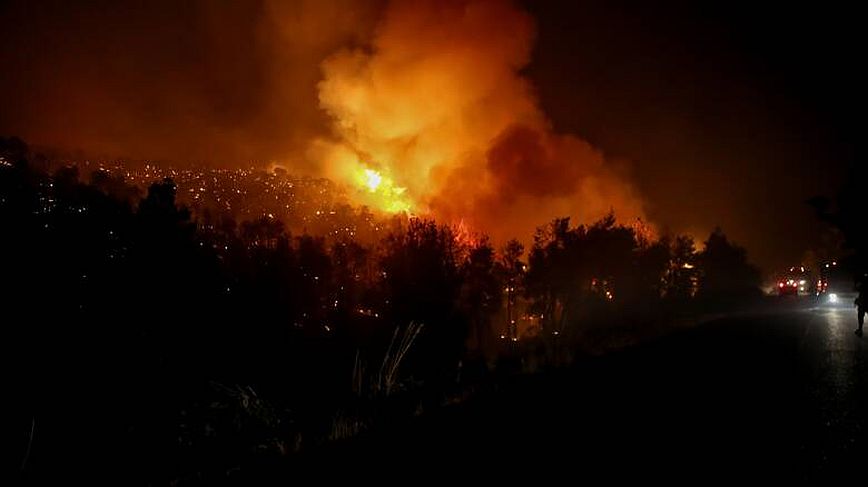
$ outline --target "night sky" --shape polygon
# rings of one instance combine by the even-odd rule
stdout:
[[[642,2],[528,2],[539,22],[539,38],[531,70],[547,112],[563,130],[575,131],[614,156],[630,159],[635,178],[646,198],[651,219],[677,229],[705,231],[717,224],[749,249],[753,259],[768,271],[797,262],[805,249],[815,244],[822,229],[803,201],[816,194],[831,194],[856,163],[857,119],[864,106],[865,77],[860,66],[858,14],[843,4],[761,6],[754,2],[725,2],[715,6],[692,3]]]
[[[831,194],[856,162],[857,112],[862,112],[864,78],[858,53],[859,14],[845,4],[758,6],[753,2],[706,5],[653,2],[524,2],[536,22],[536,41],[530,65],[522,71],[534,84],[542,106],[557,132],[577,134],[624,167],[643,198],[648,218],[662,229],[695,233],[700,239],[717,225],[749,250],[752,260],[769,272],[797,261],[818,240],[822,228],[804,201],[815,194]],[[35,146],[92,155],[224,165],[296,161],[299,171],[315,170],[302,157],[311,138],[328,132],[328,119],[316,100],[321,61],[343,46],[362,46],[375,30],[384,7],[380,2],[250,2],[231,5],[212,2],[12,2],[0,3],[0,19],[3,23],[0,134],[20,136]]]

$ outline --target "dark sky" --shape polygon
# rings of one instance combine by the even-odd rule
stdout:
[[[857,120],[864,102],[859,46],[860,16],[844,4],[756,6],[758,2],[720,2],[710,6],[692,2],[526,2],[526,7],[537,19],[537,43],[527,75],[534,81],[544,107],[558,131],[578,133],[612,157],[625,160],[645,198],[651,220],[668,229],[705,234],[718,224],[736,241],[747,246],[753,260],[769,271],[795,261],[817,240],[820,227],[803,201],[817,193],[832,193],[856,157]],[[368,39],[381,10],[380,2],[257,1],[219,3],[205,0],[188,2],[12,1],[0,3],[2,30],[0,92],[0,135],[20,135],[33,144],[105,155],[164,160],[231,164],[282,159],[302,153],[310,138],[326,130],[327,121],[316,100],[319,62],[336,49]]]
[[[804,200],[818,193],[833,193],[850,166],[856,164],[857,123],[864,106],[865,77],[862,73],[862,22],[854,7],[830,3],[803,5],[799,2],[762,6],[763,2],[591,2],[526,2],[539,21],[538,41],[530,74],[536,80],[545,109],[560,130],[576,132],[614,156],[630,159],[635,179],[647,199],[651,219],[677,230],[693,229],[704,232],[719,224],[732,238],[748,247],[752,259],[769,271],[798,262],[804,250],[818,242],[821,229]]]

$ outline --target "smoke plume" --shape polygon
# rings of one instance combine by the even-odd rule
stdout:
[[[521,73],[530,61],[535,32],[533,18],[509,1],[397,1],[388,5],[368,46],[335,52],[322,63],[323,79],[318,85],[320,106],[332,119],[333,138],[316,140],[310,154],[322,163],[331,177],[352,183],[359,166],[377,171],[404,189],[414,211],[454,222],[463,221],[498,238],[531,234],[534,228],[552,217],[568,215],[585,222],[614,210],[622,221],[642,217],[642,205],[631,186],[599,150],[575,135],[556,133],[539,106],[532,84]]]

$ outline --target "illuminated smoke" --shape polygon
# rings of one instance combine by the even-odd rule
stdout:
[[[519,73],[529,62],[534,36],[534,19],[508,1],[422,1],[395,2],[388,5],[369,46],[335,52],[322,63],[323,78],[318,87],[320,107],[332,118],[334,138],[316,140],[309,153],[325,166],[329,176],[358,188],[360,202],[388,211],[406,207],[415,213],[429,213],[450,222],[465,221],[499,239],[515,235],[529,236],[535,227],[554,217],[569,215],[583,222],[613,211],[624,221],[642,217],[642,204],[627,181],[616,173],[600,151],[576,136],[556,133],[540,108],[531,83]],[[367,177],[370,173],[382,178],[372,197]],[[387,191],[378,190],[388,180]]]
[[[166,161],[183,165],[214,164],[226,167],[266,166],[276,161],[293,173],[317,173],[356,187],[356,202],[387,211],[432,214],[441,220],[489,232],[495,238],[530,235],[534,227],[557,215],[586,221],[614,209],[624,221],[641,214],[641,206],[626,183],[598,151],[577,137],[556,133],[540,109],[531,83],[519,74],[530,61],[534,35],[534,19],[508,1],[406,1],[383,4],[378,0],[318,0],[235,2],[153,0],[131,9],[126,3],[108,2],[100,8],[81,9],[75,2],[10,2],[7,38],[0,45],[0,59],[12,76],[0,77],[0,86],[11,95],[0,111],[0,132],[20,135],[35,145],[60,148],[66,153],[83,149],[89,157]],[[377,174],[381,182],[371,191],[366,171]]]

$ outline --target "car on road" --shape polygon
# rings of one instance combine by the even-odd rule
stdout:
[[[842,267],[838,262],[834,260],[821,265],[817,283],[816,294],[819,305],[837,307],[853,307],[857,294],[853,276]]]

